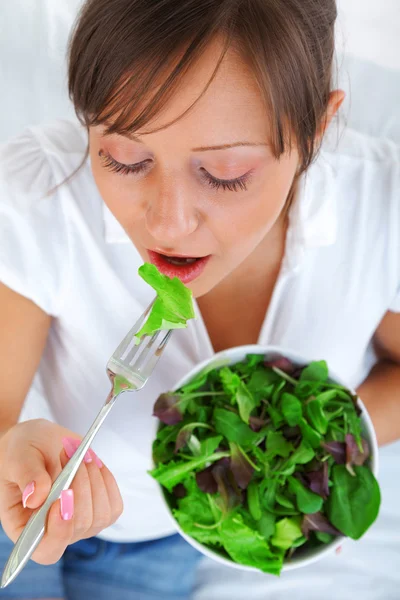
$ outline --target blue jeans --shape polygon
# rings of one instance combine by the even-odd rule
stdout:
[[[84,540],[69,546],[61,560],[55,565],[43,566],[30,561],[22,572],[10,586],[0,591],[0,600],[8,598],[25,600],[49,598],[62,598],[66,600],[190,600],[197,567],[201,554],[193,548],[178,534],[149,542],[129,543],[114,543],[95,538]],[[13,545],[0,527],[0,567],[2,571]]]

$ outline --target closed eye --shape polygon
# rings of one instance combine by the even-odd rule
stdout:
[[[238,191],[247,191],[247,184],[248,184],[252,174],[252,170],[239,177],[231,180],[225,180],[217,178],[209,173],[203,168],[201,168],[202,177],[213,189],[219,190],[219,189],[237,192]]]
[[[149,162],[151,162],[151,159],[147,159],[138,163],[132,164],[124,164],[120,163],[113,158],[107,153],[102,150],[100,150],[98,154],[102,161],[104,168],[105,168],[112,172],[123,175],[138,174],[144,171],[148,168]]]

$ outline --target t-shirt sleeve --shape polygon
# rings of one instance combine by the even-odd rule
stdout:
[[[49,315],[58,316],[62,302],[63,292],[68,278],[69,262],[68,231],[63,203],[62,193],[48,194],[56,184],[47,157],[31,130],[27,130],[23,135],[0,147],[0,281],[17,293],[31,300]]]
[[[389,310],[392,312],[400,313],[400,285],[393,300],[390,306],[389,305]]]
[[[400,147],[397,147],[397,158],[395,170],[391,183],[393,200],[390,205],[388,213],[389,227],[389,238],[392,242],[389,251],[389,255],[387,259],[388,264],[393,265],[392,272],[393,290],[391,302],[388,309],[393,312],[400,313]]]

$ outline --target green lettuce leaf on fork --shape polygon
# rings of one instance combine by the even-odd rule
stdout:
[[[157,297],[145,323],[135,336],[137,344],[144,335],[152,335],[158,331],[163,330],[168,330],[180,328],[186,328],[188,320],[195,317],[192,299],[192,293],[177,277],[171,278],[159,272],[156,266],[148,263],[146,263],[139,268],[138,272],[142,279],[152,287],[157,292]]]

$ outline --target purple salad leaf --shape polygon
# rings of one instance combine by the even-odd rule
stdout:
[[[301,432],[300,427],[296,425],[296,426],[292,427],[288,426],[284,426],[282,429],[282,432],[284,436],[287,440],[292,441],[297,439],[301,436]]]
[[[315,493],[321,496],[326,500],[329,495],[329,467],[327,462],[325,461],[320,469],[316,471],[312,471],[305,473],[308,480],[308,487]]]
[[[268,421],[269,420],[260,418],[261,417],[250,416],[249,421],[249,425],[251,429],[255,432],[259,432],[268,422]]]
[[[212,427],[204,423],[198,422],[193,422],[195,423],[190,423],[181,428],[177,436],[175,446],[175,454],[177,452],[188,444],[192,436],[195,429],[197,428],[208,429],[212,430]]]
[[[356,441],[355,437],[351,434],[347,434],[345,438],[346,442],[346,464],[351,467],[352,466],[362,466],[369,457],[370,455],[370,451],[369,446],[366,440],[362,439],[363,452],[361,452]]]
[[[295,367],[292,362],[288,359],[282,356],[279,356],[274,359],[267,361],[263,362],[266,367],[273,368],[275,367],[288,374],[292,374],[295,368]]]
[[[252,478],[254,471],[254,469],[241,451],[238,445],[230,442],[231,456],[230,467],[234,477],[237,485],[243,490],[247,488]]]
[[[226,457],[221,459],[214,464],[213,469],[213,476],[217,482],[218,486],[218,491],[221,497],[222,503],[222,509],[225,513],[238,506],[243,503],[243,495],[241,491],[238,487],[231,469],[231,463],[230,459]]]
[[[182,499],[183,498],[187,495],[187,491],[185,487],[182,483],[178,483],[173,489],[172,492],[174,496],[178,499]]]
[[[331,442],[321,443],[322,447],[329,453],[331,454],[337,464],[346,464],[346,444],[343,442],[333,441],[329,441]]]
[[[216,480],[213,475],[213,470],[216,465],[211,465],[205,469],[201,471],[196,473],[196,481],[199,488],[202,492],[209,494],[215,494],[218,490],[218,484]]]
[[[157,417],[160,421],[167,425],[173,425],[177,424],[182,421],[183,417],[179,409],[179,403],[181,399],[180,395],[168,393],[162,393],[158,398],[154,405],[153,412],[153,416]]]
[[[308,538],[311,531],[317,531],[330,534],[336,536],[342,535],[342,533],[333,526],[329,521],[326,516],[320,512],[304,515],[301,527],[304,536]]]

